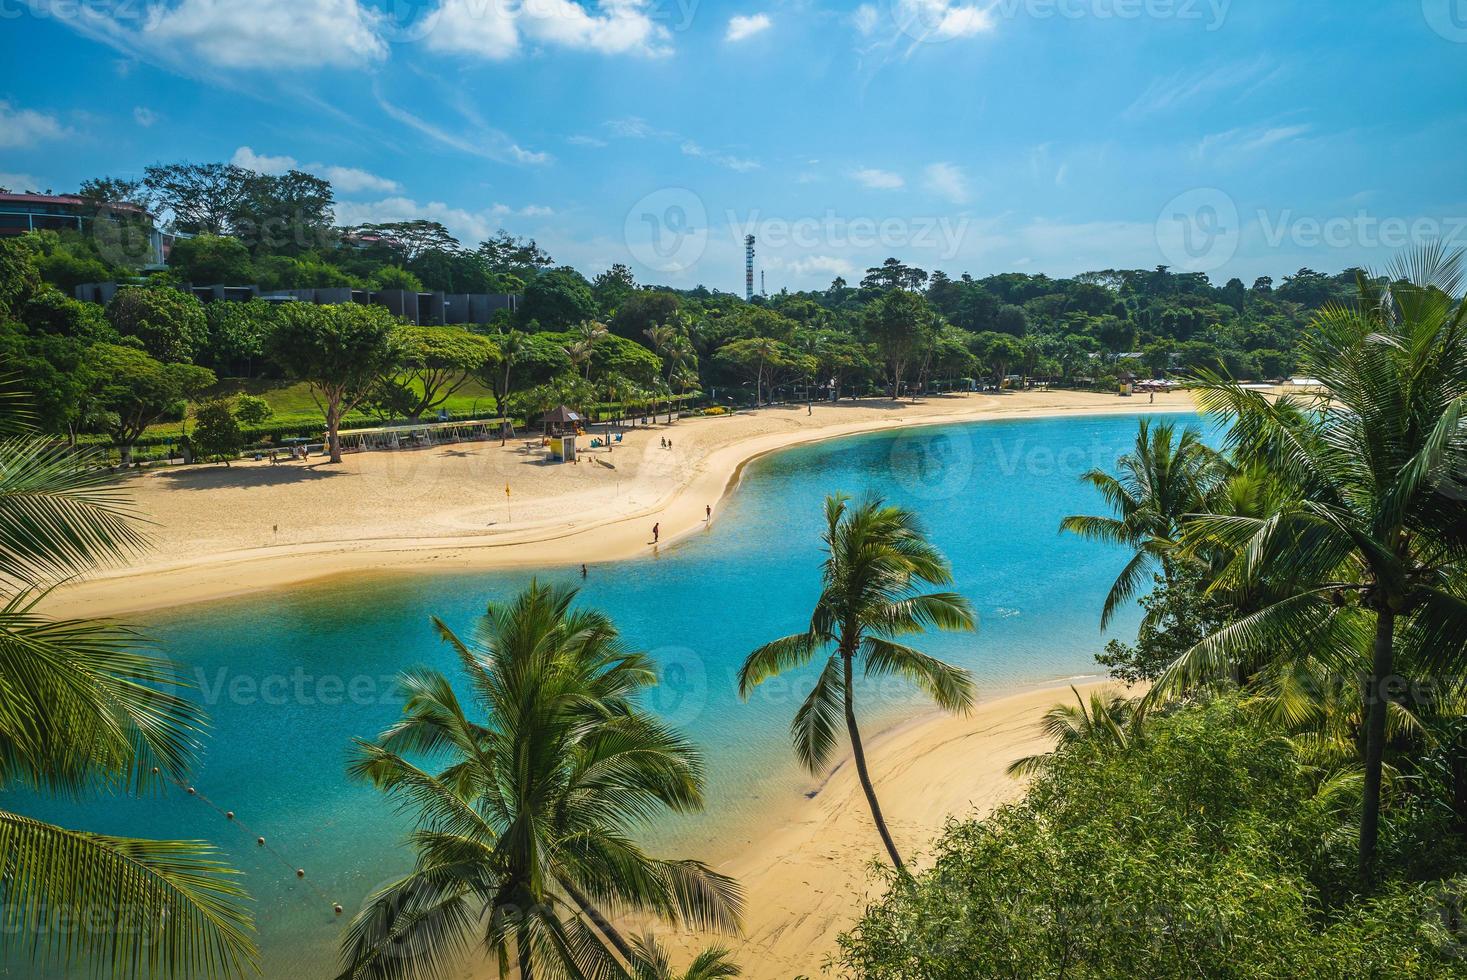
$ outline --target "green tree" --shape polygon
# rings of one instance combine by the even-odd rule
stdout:
[[[393,334],[398,322],[383,308],[375,305],[344,304],[327,306],[293,302],[282,307],[280,323],[268,342],[269,353],[288,374],[308,384],[324,415],[331,463],[341,463],[340,426],[343,417],[370,394],[379,378],[397,366],[399,353]]]
[[[596,304],[589,285],[583,277],[571,267],[565,266],[541,273],[526,285],[518,310],[521,323],[537,320],[542,330],[558,331],[568,329],[581,322],[593,319],[596,315]]]
[[[247,285],[255,282],[255,274],[249,251],[239,239],[230,236],[200,235],[189,238],[179,238],[173,245],[168,258],[169,265],[182,281],[199,285],[225,284],[230,285]]]
[[[1375,875],[1387,717],[1401,670],[1460,673],[1467,664],[1467,605],[1458,588],[1467,563],[1467,507],[1461,490],[1467,466],[1463,421],[1467,414],[1467,309],[1461,301],[1463,253],[1432,246],[1408,253],[1388,268],[1385,287],[1360,274],[1356,304],[1321,309],[1301,344],[1301,368],[1329,391],[1327,409],[1287,398],[1274,402],[1215,375],[1199,383],[1199,401],[1211,415],[1230,424],[1228,439],[1240,460],[1262,462],[1295,496],[1267,516],[1208,515],[1190,522],[1188,537],[1206,547],[1222,546],[1236,556],[1220,574],[1215,587],[1238,590],[1269,583],[1269,602],[1211,635],[1183,655],[1159,680],[1153,694],[1162,697],[1222,672],[1255,667],[1262,658],[1284,662],[1301,652],[1349,649],[1353,639],[1370,638],[1365,683],[1364,780],[1359,839],[1359,866],[1365,877]],[[1401,646],[1418,656],[1397,661]]]
[[[1040,722],[1040,730],[1056,743],[1056,752],[1083,742],[1105,751],[1122,752],[1141,739],[1145,716],[1137,710],[1137,700],[1118,695],[1106,696],[1097,691],[1090,694],[1089,703],[1072,684],[1070,688],[1075,698],[1075,704],[1057,704],[1046,711]],[[1012,776],[1031,775],[1041,769],[1053,756],[1053,752],[1016,759],[1005,770]]]
[[[399,355],[389,380],[406,393],[406,416],[415,421],[425,413],[437,409],[478,374],[494,369],[501,352],[490,339],[455,326],[401,326],[395,329],[395,341]]]
[[[179,411],[183,403],[215,384],[215,374],[208,369],[188,364],[162,363],[134,348],[102,343],[94,345],[86,353],[86,372],[91,381],[90,395],[101,428],[119,449],[122,465],[130,465],[133,445],[146,429],[169,413]]]
[[[866,337],[875,347],[887,367],[893,398],[901,398],[903,382],[910,364],[927,342],[929,334],[934,326],[932,313],[922,295],[902,289],[894,289],[884,293],[864,311],[862,321],[862,328]]]
[[[613,624],[598,612],[574,608],[575,590],[532,584],[508,603],[490,605],[472,648],[435,619],[436,629],[458,657],[461,680],[475,699],[466,705],[447,676],[423,667],[402,674],[403,717],[374,742],[359,741],[351,769],[414,813],[415,870],[375,892],[351,924],[343,944],[343,978],[395,978],[433,975],[478,944],[506,974],[512,951],[520,977],[621,975],[637,961],[637,952],[610,920],[618,912],[647,914],[700,928],[735,929],[742,905],[737,884],[695,861],[658,859],[647,854],[631,835],[632,828],[658,812],[688,812],[702,807],[703,766],[696,748],[637,706],[638,693],[657,682],[653,661],[624,647]],[[441,769],[425,768],[411,759],[423,756]]]
[[[229,164],[180,164],[146,166],[144,173],[143,186],[160,210],[171,213],[178,230],[196,234],[224,235],[230,231],[232,218],[245,194],[245,185],[250,175],[249,171]]]
[[[664,948],[651,936],[641,936],[632,938],[631,945],[634,956],[629,980],[722,980],[743,975],[740,967],[731,960],[729,951],[722,948],[709,948],[697,954],[686,970],[679,973],[672,965],[671,959]]]
[[[265,343],[279,321],[278,307],[262,299],[252,299],[246,302],[213,302],[205,306],[207,339],[198,358],[221,374],[251,377],[265,354]]]
[[[611,268],[592,279],[592,292],[600,313],[604,317],[610,318],[615,314],[621,305],[637,288],[634,277],[630,269],[624,264],[616,263]]]
[[[919,592],[923,584],[946,585],[952,581],[950,564],[926,538],[914,513],[870,497],[852,507],[845,495],[835,494],[826,499],[825,561],[822,572],[822,589],[807,630],[772,641],[749,654],[739,673],[739,693],[745,700],[764,680],[806,665],[822,651],[827,655],[814,688],[796,713],[790,729],[797,757],[812,774],[824,768],[835,746],[842,713],[856,769],[875,823],[894,867],[904,872],[904,865],[886,825],[867,768],[855,711],[854,662],[861,659],[866,677],[902,676],[914,682],[944,710],[966,712],[972,705],[973,685],[968,673],[898,641],[929,629],[971,630],[977,620],[967,600],[953,592]]]
[[[56,583],[134,555],[143,544],[134,511],[102,469],[77,466],[73,454],[49,440],[7,432],[0,442],[0,691],[0,789],[69,797],[92,792],[149,792],[161,780],[185,779],[206,720],[196,705],[174,693],[189,685],[184,673],[150,652],[136,631],[114,623],[51,618],[36,605]],[[233,872],[219,861],[213,848],[199,841],[143,840],[76,831],[24,816],[5,805],[0,814],[0,958],[38,970],[132,978],[167,976],[245,976],[254,963],[253,923]]]
[[[119,334],[138,338],[147,352],[161,362],[191,363],[207,341],[207,324],[202,304],[193,296],[165,285],[121,288],[106,306],[107,319]]]
[[[214,460],[223,461],[227,467],[243,448],[244,440],[234,408],[230,401],[224,398],[213,398],[201,402],[194,408],[195,426],[190,439],[198,458],[205,461]]]
[[[1188,427],[1178,437],[1174,424],[1141,420],[1133,451],[1118,459],[1119,476],[1095,468],[1081,477],[1098,491],[1113,512],[1113,516],[1070,515],[1063,519],[1059,528],[1095,540],[1130,548],[1134,553],[1107,594],[1100,623],[1103,630],[1116,611],[1133,598],[1148,572],[1160,569],[1167,588],[1175,584],[1179,557],[1177,553],[1185,519],[1205,509],[1205,501],[1221,473],[1221,459],[1202,442],[1200,430]]]
[[[765,400],[766,382],[778,369],[794,369],[805,374],[813,373],[816,363],[814,358],[799,354],[786,344],[768,337],[756,337],[731,342],[718,350],[715,359],[745,374],[755,381],[756,406],[763,405]]]
[[[1460,846],[1423,818],[1397,825],[1402,840],[1416,840],[1421,867],[1398,868],[1391,883],[1364,897],[1334,883],[1332,846],[1343,820],[1321,797],[1310,767],[1280,733],[1230,697],[1147,718],[1145,738],[1123,750],[1086,739],[1074,740],[1043,762],[1022,799],[982,819],[953,822],[928,850],[928,869],[909,878],[886,874],[887,890],[840,939],[839,974],[857,980],[971,980],[976,977],[1206,977],[1224,980],[1264,977],[1385,977],[1442,978],[1459,975],[1462,934],[1455,910],[1464,868]]]
[[[422,281],[415,274],[400,266],[394,265],[385,265],[376,270],[370,278],[370,283],[374,288],[384,290],[403,290],[413,292],[421,292],[424,288]]]

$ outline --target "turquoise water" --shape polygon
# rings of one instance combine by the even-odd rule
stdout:
[[[1056,533],[1064,514],[1099,511],[1098,496],[1076,478],[1090,467],[1109,468],[1134,440],[1137,416],[970,423],[854,437],[784,451],[753,463],[709,530],[690,541],[638,560],[592,567],[581,598],[613,615],[630,643],[655,654],[665,673],[653,705],[700,743],[710,760],[709,813],[657,828],[658,849],[669,856],[717,853],[725,824],[809,787],[788,750],[786,728],[810,678],[769,685],[745,705],[735,697],[733,678],[744,655],[760,642],[801,628],[817,591],[822,496],[831,491],[875,491],[918,510],[955,568],[956,588],[972,600],[982,619],[978,633],[932,636],[918,646],[973,670],[982,696],[993,697],[1019,686],[1096,673],[1099,604],[1125,557],[1118,551]],[[402,667],[425,662],[452,671],[453,659],[428,627],[434,613],[466,636],[487,598],[506,596],[530,578],[527,572],[364,579],[183,609],[148,622],[152,635],[198,679],[215,726],[194,781],[202,794],[239,817],[234,827],[208,805],[177,790],[147,800],[105,799],[78,805],[20,803],[23,812],[96,831],[137,836],[207,838],[221,845],[255,897],[265,977],[331,977],[339,928],[373,887],[406,868],[411,858],[397,844],[406,822],[373,792],[345,781],[344,766],[352,737],[372,737],[396,717],[390,679]],[[862,719],[872,731],[923,710],[904,685],[884,685],[863,691]],[[579,581],[574,569],[540,571],[543,579]],[[1116,634],[1134,633],[1135,614],[1119,617]],[[256,834],[267,837],[271,851],[255,846]],[[340,920],[332,914],[332,901],[348,910]]]

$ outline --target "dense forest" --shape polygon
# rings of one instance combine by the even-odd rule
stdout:
[[[356,379],[344,397],[344,417],[387,420],[486,407],[523,418],[552,403],[631,406],[694,395],[721,407],[783,398],[920,393],[974,378],[1001,385],[1041,378],[1054,383],[1108,387],[1123,372],[1144,376],[1215,371],[1240,379],[1275,379],[1292,373],[1302,328],[1316,310],[1351,297],[1357,270],[1328,275],[1304,268],[1282,278],[1214,285],[1204,274],[1110,269],[1063,278],[1017,273],[953,277],[890,258],[853,284],[837,277],[826,289],[745,298],[708,288],[678,289],[638,282],[624,264],[587,274],[556,262],[541,246],[503,231],[473,246],[458,240],[440,223],[422,220],[339,227],[330,183],[297,170],[276,177],[222,164],[149,166],[141,180],[92,179],[78,193],[100,206],[126,200],[164,217],[176,239],[166,269],[145,271],[131,243],[146,239],[138,230],[99,220],[91,233],[40,231],[0,243],[0,352],[9,370],[31,379],[46,431],[121,446],[148,444],[148,434],[173,436],[190,403],[228,396],[230,409],[255,436],[320,422],[292,383],[309,380],[273,343],[287,318],[280,303],[203,303],[173,287],[183,284],[257,284],[263,290],[335,286],[518,294],[518,306],[472,334],[460,327],[386,331],[390,352],[375,379]],[[75,285],[99,281],[134,283],[103,307],[72,298]]]

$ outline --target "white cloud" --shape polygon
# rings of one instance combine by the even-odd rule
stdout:
[[[879,15],[877,8],[870,3],[859,5],[852,15],[852,22],[858,32],[863,35],[868,36],[874,33],[878,25]]]
[[[746,172],[752,170],[759,169],[761,165],[755,160],[742,158],[714,150],[710,150],[691,140],[686,140],[681,143],[681,151],[685,156],[707,159],[719,165],[738,172]]]
[[[992,4],[984,6],[952,2],[952,0],[895,0],[891,9],[896,25],[904,35],[921,40],[944,40],[965,38],[992,31],[996,25]]]
[[[0,186],[14,193],[40,192],[50,185],[46,182],[30,174],[16,173],[0,173]]]
[[[533,205],[517,210],[503,204],[496,204],[476,211],[452,207],[444,202],[434,201],[422,203],[405,196],[395,196],[372,202],[338,202],[335,209],[338,222],[347,226],[370,222],[374,223],[419,219],[439,221],[460,241],[471,245],[488,238],[500,228],[506,217],[540,217],[552,213],[551,209]]]
[[[606,140],[595,137],[584,135],[573,135],[567,138],[567,142],[577,145],[599,148],[605,147],[609,145]]]
[[[547,163],[552,159],[550,153],[528,150],[516,143],[506,134],[473,120],[462,131],[445,129],[389,102],[374,88],[378,105],[389,118],[408,126],[444,145],[465,153],[500,162],[512,162],[537,165]]]
[[[870,189],[901,189],[905,183],[904,179],[898,174],[888,171],[872,168],[864,168],[853,171],[852,176],[857,182]]]
[[[544,164],[551,160],[550,153],[541,151],[530,151],[516,144],[510,144],[509,151],[514,160],[521,163],[536,164]]]
[[[236,149],[229,162],[235,166],[259,173],[274,175],[280,175],[294,169],[298,169],[298,163],[295,158],[287,155],[274,156],[258,154],[249,146],[241,146]]]
[[[133,110],[133,117],[136,123],[144,128],[148,128],[154,125],[160,118],[159,114],[147,107],[143,106],[136,106]]]
[[[10,103],[0,99],[0,148],[26,148],[46,140],[61,138],[65,133],[65,129],[55,117],[33,110],[16,108]]]
[[[318,163],[299,164],[295,157],[287,155],[272,156],[256,153],[250,146],[239,146],[231,157],[231,164],[256,172],[278,176],[292,170],[302,170],[328,180],[339,193],[359,193],[364,192],[387,193],[400,190],[400,185],[396,181],[373,174],[363,169]]]
[[[1133,120],[1168,111],[1200,99],[1204,100],[1225,92],[1242,97],[1273,80],[1282,73],[1283,68],[1267,57],[1259,56],[1252,60],[1190,70],[1181,70],[1153,80],[1147,87],[1122,113],[1122,117]]]
[[[798,277],[805,277],[817,273],[823,273],[832,276],[848,277],[855,274],[857,268],[849,261],[836,256],[816,255],[790,261],[785,266]]]
[[[1291,142],[1309,132],[1310,126],[1303,124],[1296,125],[1268,126],[1248,128],[1236,128],[1221,133],[1205,135],[1196,146],[1196,155],[1200,158],[1245,156],[1284,143]]]
[[[772,26],[772,19],[763,12],[750,15],[735,15],[729,19],[725,36],[725,41],[736,42],[751,37],[767,30]]]
[[[387,58],[388,47],[378,31],[381,15],[353,0],[253,0],[249,4],[233,0],[183,0],[176,4],[151,7],[142,31],[133,31],[114,19],[106,30],[128,36],[138,47],[196,57],[218,67],[235,69],[357,67]],[[90,17],[95,27],[102,16],[91,12]]]
[[[400,186],[396,181],[376,175],[358,168],[339,166],[323,166],[319,164],[310,164],[306,169],[330,181],[336,191],[343,193],[357,193],[368,192],[385,193],[400,190]]]
[[[924,171],[924,181],[928,190],[955,204],[966,204],[971,198],[966,177],[960,168],[953,164],[945,162],[930,164]]]
[[[518,54],[524,42],[611,54],[631,54],[654,57],[671,54],[669,29],[653,20],[647,0],[600,0],[594,13],[573,0],[532,0],[518,5],[501,0],[442,0],[431,28],[423,42],[433,50],[499,60]]]

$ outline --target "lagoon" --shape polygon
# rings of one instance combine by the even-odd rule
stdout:
[[[717,858],[727,851],[723,830],[785,806],[814,783],[797,769],[785,733],[809,678],[767,683],[746,705],[738,700],[733,679],[744,656],[758,643],[802,628],[818,588],[822,499],[829,491],[874,492],[920,511],[933,538],[953,562],[957,590],[970,597],[981,617],[978,633],[925,637],[918,647],[971,669],[983,698],[1096,673],[1099,605],[1125,558],[1120,551],[1056,532],[1063,515],[1100,510],[1100,500],[1078,477],[1092,466],[1109,469],[1134,440],[1137,416],[1085,416],[948,424],[844,438],[785,450],[753,461],[704,534],[632,561],[591,566],[580,599],[611,614],[632,646],[652,652],[665,674],[651,705],[700,744],[709,762],[708,813],[649,829],[660,855]],[[361,577],[149,615],[146,627],[165,651],[186,665],[215,723],[193,781],[209,803],[177,790],[143,800],[104,798],[69,804],[16,802],[20,811],[106,834],[210,838],[241,871],[255,900],[264,977],[333,977],[338,932],[369,891],[405,868],[411,857],[399,842],[407,823],[373,790],[347,782],[344,769],[352,738],[371,738],[397,717],[393,675],[406,666],[426,663],[452,673],[455,659],[433,632],[428,618],[436,614],[467,639],[486,602],[515,592],[532,572]],[[862,692],[862,723],[872,732],[928,709],[903,685],[885,684]],[[545,568],[540,578],[579,583],[577,568]],[[1115,635],[1134,634],[1136,612],[1117,617]],[[1196,416],[1169,416],[1178,423],[1198,423]]]

